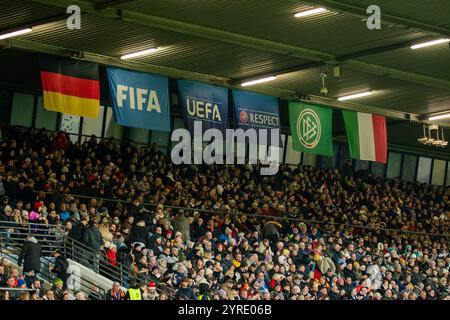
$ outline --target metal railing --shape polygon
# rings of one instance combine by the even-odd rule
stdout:
[[[93,271],[113,281],[119,282],[123,287],[128,288],[132,279],[136,280],[136,283],[152,281],[157,285],[156,290],[160,293],[166,294],[170,298],[175,294],[174,289],[171,288],[164,283],[153,277],[147,275],[144,280],[133,268],[117,260],[113,263],[109,262],[107,256],[104,251],[97,252],[83,243],[68,236],[66,239],[64,248],[66,253],[69,258],[89,268]]]
[[[300,222],[311,225],[324,224],[338,226],[336,227],[344,226],[347,228],[360,228],[360,229],[377,231],[394,232],[405,234],[425,235],[433,237],[441,237],[448,238],[450,237],[450,233],[436,233],[390,228],[380,226],[376,227],[365,225],[356,225],[349,222],[335,222],[315,220],[300,218],[281,211],[270,204],[272,203],[267,202],[260,198],[255,198],[252,200],[256,200],[265,204],[279,213],[279,215],[267,216],[268,215],[240,212],[233,210],[226,211],[216,210],[209,210],[207,209],[168,205],[164,204],[164,208],[168,208],[176,210],[182,210],[185,212],[196,212],[217,215],[215,214],[224,215],[228,215],[237,217],[240,216],[253,217],[257,219],[264,219],[285,221]],[[130,200],[125,200],[90,196],[74,194],[69,194],[65,194],[80,199],[91,199],[102,200],[104,204],[111,203],[120,203],[129,204],[133,202]],[[160,204],[142,202],[143,207],[157,208]],[[36,193],[51,194],[51,192],[33,191]]]
[[[41,246],[41,266],[40,271],[36,276],[52,285],[57,277],[51,270],[54,264],[53,252],[58,249],[66,253],[65,244],[65,229],[61,226],[29,223],[27,224],[20,224],[4,221],[0,223],[0,255],[8,258],[13,261],[17,261],[20,255],[24,243],[27,239],[27,234],[32,234],[38,241]],[[79,286],[76,291],[81,291],[89,295],[98,294],[104,298],[106,291],[87,279],[84,278],[78,282]],[[61,228],[62,235],[55,234],[53,230]]]
[[[145,281],[155,281],[157,292],[166,294],[169,298],[173,297],[175,290],[156,278],[150,276],[143,280],[132,268],[118,261],[114,264],[110,263],[106,254],[102,251],[98,252],[78,241],[66,235],[66,230],[64,226],[53,225],[38,223],[29,223],[21,225],[13,222],[4,221],[0,223],[0,254],[9,258],[15,260],[19,257],[23,244],[26,240],[28,234],[31,234],[37,239],[41,246],[42,252],[41,256],[42,260],[41,277],[48,282],[53,282],[55,275],[48,269],[53,263],[52,253],[58,249],[62,251],[66,257],[86,267],[92,271],[110,280],[119,282],[123,287],[128,288],[131,280],[133,279],[138,283]],[[84,277],[80,283],[82,287],[82,291],[89,294],[100,294],[104,299],[106,292],[95,284]],[[96,287],[100,292],[96,291]]]

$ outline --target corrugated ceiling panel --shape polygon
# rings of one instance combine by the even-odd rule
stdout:
[[[409,48],[401,49],[369,56],[362,58],[361,60],[371,63],[390,67],[435,77],[450,80],[450,49],[447,43],[442,45],[414,50]]]
[[[407,112],[424,114],[446,110],[450,110],[450,92],[445,90],[432,88],[380,76],[369,75],[351,70],[343,68],[341,78],[337,79],[332,76],[331,70],[327,70],[329,75],[326,81],[326,85],[329,91],[327,96],[331,98],[337,98],[342,96],[370,90],[376,91],[372,96],[354,100],[354,102],[377,106],[381,108],[385,108]],[[276,88],[280,88],[309,94],[320,95],[321,81],[319,74],[326,70],[322,68],[315,68],[278,77],[276,81],[271,82],[270,86]]]
[[[184,21],[210,27],[300,46],[340,55],[419,38],[423,37],[426,33],[419,33],[395,27],[378,30],[368,30],[365,22],[358,18],[341,13],[327,12],[299,19],[294,17],[295,13],[312,7],[294,3],[295,2],[288,0],[267,1],[255,0],[218,0],[214,1],[206,0],[189,1],[185,0],[145,1],[141,0],[121,5],[122,8]]]
[[[444,0],[410,0],[406,1],[380,0],[375,1],[371,0],[340,0],[340,2],[344,2],[352,5],[356,5],[362,7],[366,7],[373,4],[377,4],[380,8],[382,13],[385,13],[428,23],[432,25],[442,25],[448,23],[450,15],[450,1]]]
[[[269,52],[256,50],[191,36],[187,37],[181,34],[94,16],[87,15],[82,18],[82,25],[80,30],[67,30],[65,21],[51,23],[36,27],[32,33],[20,37],[20,39],[77,50],[118,57],[127,53],[134,52],[152,47],[159,47],[158,52],[137,60],[148,63],[220,76],[240,78],[306,63],[305,60]]]
[[[22,0],[0,0],[0,30],[4,30],[26,24],[57,14],[64,12],[63,9]]]

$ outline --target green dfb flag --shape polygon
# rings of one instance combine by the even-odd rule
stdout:
[[[293,142],[293,149],[299,152],[303,152],[328,156],[333,156],[332,133],[332,115],[333,109],[331,108],[298,102],[289,102],[289,111],[290,125]]]

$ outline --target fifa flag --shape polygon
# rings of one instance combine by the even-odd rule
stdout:
[[[98,64],[94,63],[65,58],[42,55],[40,58],[40,65],[43,94],[43,105],[46,110],[86,117],[97,118],[100,110],[100,96],[99,81]]]
[[[351,157],[356,159],[373,161],[385,163],[387,162],[387,144],[386,121],[384,116],[344,110],[343,114],[347,135]]]
[[[111,98],[113,105],[116,122],[121,125],[152,130],[170,132],[170,119],[169,98],[168,79],[167,77],[129,70],[108,67],[106,68],[110,91]]]
[[[332,133],[332,114],[333,110],[330,108],[299,102],[289,102],[289,113],[290,125],[293,142],[293,149],[299,152],[303,152],[328,156],[333,156]]]

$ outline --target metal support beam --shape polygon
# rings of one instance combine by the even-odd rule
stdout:
[[[343,61],[338,61],[339,57],[331,54],[278,42],[235,33],[166,18],[123,9],[119,10],[112,8],[107,8],[100,10],[96,9],[94,4],[85,1],[77,0],[33,0],[33,1],[55,6],[65,7],[71,4],[79,5],[83,12],[108,18],[119,19],[132,23],[149,26],[161,29],[203,38],[252,48],[292,56],[317,62],[326,62],[332,64],[344,64],[351,69],[377,75],[381,75],[418,84],[436,87],[448,90],[450,87],[450,81],[395,69],[351,59]]]
[[[88,52],[83,52],[83,60],[94,62],[107,66],[113,66],[155,73],[178,79],[185,79],[219,85],[232,89],[242,89],[238,84],[234,84],[230,79],[188,71],[166,67],[158,66],[140,62],[124,61],[116,57],[101,55]],[[423,122],[418,114],[412,114],[359,103],[349,102],[341,102],[334,99],[320,96],[310,95],[308,100],[302,100],[304,101],[332,107],[336,109],[341,109],[380,114],[395,119],[419,122]],[[8,42],[11,47],[22,50],[42,53],[61,56],[69,57],[74,53],[72,49],[57,47],[16,39],[7,39],[2,42]],[[246,90],[252,91],[275,96],[287,100],[300,100],[301,94],[297,92],[264,86],[257,86],[253,87],[247,87]],[[450,123],[443,123],[439,125],[450,126]]]
[[[160,74],[169,77],[177,79],[185,79],[218,85],[230,88],[240,88],[240,86],[232,83],[231,79],[205,74],[173,68],[161,66],[135,61],[131,61],[121,60],[120,58],[92,53],[83,51],[81,53],[84,60],[98,63],[107,66],[114,66],[133,70],[142,71]],[[72,49],[53,46],[17,39],[17,38],[12,39],[0,40],[0,47],[3,46],[23,50],[67,57],[73,57],[74,50]],[[289,100],[298,98],[298,93],[293,91],[262,86],[257,86],[253,87],[248,87],[246,90],[252,91],[275,96]]]
[[[440,34],[450,36],[450,29],[442,26],[430,24],[426,22],[415,20],[386,12],[381,7],[382,16],[381,23],[385,25],[395,25],[407,27],[407,28],[419,31],[423,31],[434,34]],[[323,7],[332,11],[345,13],[360,18],[367,18],[366,7],[362,7],[352,4],[334,0],[289,0],[292,2],[300,4],[306,4]]]
[[[352,102],[347,101],[345,102],[337,101],[336,99],[320,96],[313,95],[309,95],[309,99],[303,100],[303,101],[331,107],[338,109],[347,110],[352,110],[362,112],[373,113],[377,114],[384,115],[390,118],[418,122],[420,121],[420,115],[416,114],[402,112],[375,106]]]
[[[95,2],[95,4],[94,4],[97,9],[101,9],[109,7],[123,4],[136,1],[136,0],[109,0],[102,2]]]
[[[108,18],[121,19],[137,24],[153,26],[163,29],[229,43],[235,43],[242,46],[255,47],[262,50],[287,54],[312,60],[319,63],[325,61],[336,63],[343,63],[336,60],[337,57],[325,53],[280,43],[186,23],[130,11],[118,11],[112,8],[108,8],[100,10],[95,9],[94,4],[78,0],[32,0],[41,3],[61,7],[73,4],[80,5],[82,12]],[[240,88],[232,79],[220,77],[167,67],[160,66],[139,62],[124,61],[116,57],[83,52],[84,59],[102,64],[156,73],[178,79],[186,79],[219,85],[230,88]],[[366,63],[355,60],[347,59],[345,65],[353,69],[427,85],[437,86],[448,90],[450,86],[450,81],[443,80]],[[370,112],[384,115],[391,118],[415,121],[420,121],[417,115],[372,106],[346,102],[339,102],[333,99],[315,96],[311,96],[311,102],[331,106],[335,108]],[[16,38],[0,41],[0,46],[5,45],[20,49],[63,56],[70,56],[72,50],[29,41],[21,40]],[[301,96],[298,92],[264,86],[248,87],[247,90],[268,94],[289,100],[298,100]]]

